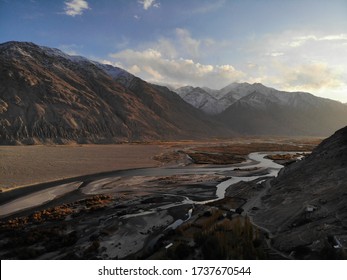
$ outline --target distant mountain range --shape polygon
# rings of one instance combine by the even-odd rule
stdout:
[[[273,246],[288,253],[295,252],[294,258],[335,258],[340,251],[333,248],[335,244],[339,249],[347,247],[347,175],[347,127],[345,127],[324,141],[307,157],[301,161],[290,165],[282,169],[278,177],[272,182],[270,190],[263,198],[261,208],[255,213],[254,220],[258,225],[267,228],[274,236],[272,242]]]
[[[221,96],[219,91],[212,90],[212,89],[196,87],[189,86],[185,86],[177,89],[175,91],[178,95],[182,97],[185,101],[208,114],[214,115],[221,113],[237,100],[231,95],[226,94],[225,96]]]
[[[338,102],[313,96],[307,93],[288,93],[269,88],[260,84],[234,83],[220,90],[188,87],[177,89],[176,93],[163,86],[148,83],[122,69],[90,60],[80,56],[70,56],[59,50],[24,42],[7,42],[0,45],[0,144],[67,143],[71,142],[86,143],[110,143],[128,141],[164,140],[181,139],[197,139],[213,137],[228,137],[238,135],[278,135],[325,136],[346,125],[347,115],[347,105]]]
[[[219,90],[216,90],[205,87],[194,87],[190,86],[180,87],[174,91],[183,98],[187,102],[197,108],[200,109],[208,114],[215,115],[220,113],[224,111],[231,105],[240,99],[255,91],[257,87],[257,84],[253,85],[246,83],[233,83]]]
[[[32,143],[67,143],[72,141],[82,143],[109,143],[127,141],[135,141],[181,139],[230,135],[227,128],[181,99],[178,95],[164,87],[150,84],[119,68],[98,63],[79,56],[70,56],[58,50],[39,46],[32,43],[9,42],[0,45],[0,144]]]
[[[286,92],[267,87],[259,83],[252,84],[246,83],[233,83],[219,90],[213,90],[208,88],[190,87],[188,86],[175,90],[185,101],[211,115],[215,115],[221,122],[241,134],[264,135],[310,135],[315,136],[328,135],[347,124],[347,105],[342,103],[328,99],[317,97],[309,93],[301,92]]]

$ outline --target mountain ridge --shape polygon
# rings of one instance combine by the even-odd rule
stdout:
[[[328,99],[320,98],[308,93],[295,92],[290,93],[272,90],[268,92],[263,92],[255,91],[239,99],[230,106],[218,116],[223,122],[237,131],[243,134],[252,133],[259,135],[274,134],[295,135],[326,136],[346,125],[347,115],[346,107],[342,103]]]
[[[312,100],[314,99],[319,100],[323,100],[327,102],[332,102],[338,104],[343,104],[343,103],[332,99],[320,97],[313,95],[312,93],[300,91],[294,91],[292,92],[280,90],[270,87],[268,87],[260,83],[255,83],[251,84],[246,82],[239,83],[234,82],[218,90],[207,88],[209,87],[202,87],[184,86],[176,89],[175,92],[178,93],[184,100],[186,95],[188,95],[197,89],[202,89],[208,96],[212,97],[214,101],[219,101],[223,99],[233,97],[234,102],[230,103],[229,106],[233,103],[255,92],[258,92],[265,95],[271,95],[276,98],[287,99],[294,99],[293,96],[310,96]],[[189,103],[194,106],[194,104],[189,100],[185,100]],[[209,113],[207,107],[206,113]],[[225,105],[225,109],[229,108]]]
[[[225,100],[220,100],[213,96],[213,93],[210,93],[203,89],[204,88],[187,86],[188,87],[182,87],[175,90],[176,93],[181,97],[188,103],[210,115],[215,115],[225,110],[227,106],[232,103],[225,102]]]
[[[39,46],[33,43],[12,41],[0,45],[0,120],[0,144],[18,144],[55,143],[63,144],[72,142],[83,143],[113,143],[131,141],[167,140],[182,139],[196,139],[213,137],[248,136],[326,136],[346,125],[347,113],[346,105],[332,100],[316,97],[311,94],[299,92],[289,93],[270,88],[258,83],[252,85],[247,83],[233,83],[218,91],[206,88],[190,87],[173,92],[166,87],[148,83],[120,68],[90,60],[81,56],[70,56],[57,49]]]
[[[192,105],[217,118],[222,123],[236,131],[242,135],[275,135],[298,136],[327,136],[342,127],[346,125],[347,113],[346,107],[343,103],[329,99],[315,96],[313,94],[305,92],[289,92],[277,90],[259,83],[250,84],[248,83],[233,83],[219,90],[214,90],[206,88],[203,89],[191,87],[180,88],[176,90],[183,99]]]
[[[179,139],[215,136],[225,132],[222,124],[218,126],[203,113],[185,102],[174,93],[169,91],[164,94],[155,87],[123,70],[109,65],[105,65],[80,57],[66,55],[61,51],[24,42],[9,42],[0,45],[0,70],[2,74],[0,78],[0,144],[7,144],[23,143],[27,144],[44,143],[67,143],[71,142],[86,143],[110,143],[128,141],[137,141]]]

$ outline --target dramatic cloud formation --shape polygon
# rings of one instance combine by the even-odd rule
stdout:
[[[144,44],[136,48],[129,48],[110,55],[113,60],[113,64],[123,68],[136,75],[151,82],[162,84],[205,86],[218,89],[232,82],[260,82],[266,85],[289,91],[305,91],[317,93],[333,91],[334,93],[346,87],[347,81],[346,77],[347,51],[342,43],[347,39],[345,34],[333,35],[299,35],[292,31],[279,34],[266,35],[261,38],[253,38],[238,43],[239,49],[235,51],[234,43],[230,41],[218,42],[210,38],[194,38],[187,29],[176,28],[173,32],[171,37],[161,37],[155,42]],[[210,57],[230,49],[231,45],[234,53],[222,64],[201,62]],[[333,45],[339,55],[332,54],[327,62],[326,55]],[[238,55],[247,56],[249,60],[241,63],[236,59]],[[301,42],[294,47],[293,42]]]
[[[268,34],[262,37],[256,37],[243,44],[244,50],[248,55],[247,74],[248,81],[255,82],[260,82],[270,86],[289,91],[306,91],[330,98],[339,95],[341,100],[346,99],[342,94],[346,95],[347,79],[347,50],[346,46],[347,40],[347,34],[331,34],[322,32],[318,33],[291,30],[276,34]]]
[[[169,83],[177,85],[184,85],[186,84],[211,86],[214,87],[219,88],[227,84],[232,81],[237,81],[241,79],[246,75],[242,72],[237,70],[231,65],[214,65],[202,64],[189,59],[167,59],[159,51],[151,49],[147,49],[143,51],[136,51],[128,49],[118,53],[110,55],[118,60],[118,65],[139,76],[149,81],[157,83]]]
[[[205,55],[205,49],[211,46],[214,42],[208,39],[198,40],[192,37],[190,33],[186,29],[177,28],[175,31],[175,37],[171,39],[169,38],[160,38],[158,41],[151,44],[146,48],[141,50],[128,49],[109,55],[116,60],[114,64],[121,67],[142,78],[151,82],[164,84],[185,85],[207,86],[211,87],[220,88],[231,82],[238,81],[245,78],[245,74],[241,71],[234,68],[234,66],[228,64],[222,65],[214,65],[199,62],[203,52]]]
[[[147,10],[148,9],[152,7],[159,8],[160,4],[161,3],[159,3],[154,0],[141,0],[137,1],[142,5],[143,5],[143,9]]]
[[[311,63],[313,64],[300,65],[293,67],[288,67],[287,65],[281,64],[277,65],[277,69],[279,73],[279,76],[268,79],[268,82],[289,90],[296,91],[304,91],[315,92],[324,89],[335,89],[340,87],[344,85],[342,77],[342,73],[334,69],[330,68],[327,64],[323,63]]]
[[[65,14],[73,17],[77,15],[82,15],[84,11],[90,9],[87,1],[83,0],[71,0],[65,2],[65,6],[64,11],[65,9]]]
[[[152,82],[164,83],[187,84],[220,88],[235,81],[246,82],[259,82],[271,87],[276,87],[280,89],[310,91],[314,94],[347,102],[347,33],[346,0],[322,1],[313,0],[297,1],[276,1],[198,0],[190,1],[134,0],[100,1],[78,0],[46,1],[20,1],[1,0],[1,21],[0,36],[3,41],[29,41],[52,47],[61,47],[66,52],[100,60],[106,60]],[[61,21],[61,13],[74,19]]]

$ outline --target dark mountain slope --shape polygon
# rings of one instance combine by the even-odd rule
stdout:
[[[10,42],[0,45],[0,144],[29,143],[45,142],[62,143],[71,141],[96,143],[158,139],[174,139],[215,136],[226,131],[216,129],[217,125],[209,119],[206,115],[185,102],[174,93],[149,84],[121,69],[91,61],[83,57],[69,56],[58,50],[38,46],[31,43]]]
[[[342,245],[347,246],[343,241],[347,238],[347,126],[322,142],[312,154],[303,160],[284,168],[273,182],[270,191],[263,199],[263,207],[254,217],[255,223],[268,229],[274,234],[273,245],[277,248],[288,253],[292,251],[296,253],[295,257],[320,258],[323,252],[338,244],[337,239]],[[340,251],[333,249],[332,256]]]
[[[309,93],[301,92],[286,92],[267,87],[259,83],[250,84],[248,83],[233,83],[219,90],[214,90],[207,88],[196,88],[188,86],[176,89],[176,92],[187,102],[197,108],[211,115],[215,115],[219,121],[241,134],[246,135],[262,135],[301,136],[326,136],[343,127],[347,124],[347,107],[342,103],[328,99],[318,97]]]
[[[205,89],[198,87],[187,86],[176,89],[177,94],[180,96],[188,103],[210,115],[215,115],[223,111],[236,100],[231,96],[227,96],[220,99],[216,98],[215,96],[218,91],[213,92],[213,90],[209,89]],[[208,91],[205,90],[210,90],[210,94]]]
[[[268,135],[279,135],[324,136],[329,135],[347,124],[347,113],[346,106],[339,102],[314,96],[308,93],[297,92],[291,93],[278,91],[271,89],[267,91],[254,91],[234,103],[218,116],[220,120],[237,131],[243,134]]]

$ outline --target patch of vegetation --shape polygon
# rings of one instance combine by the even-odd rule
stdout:
[[[237,217],[234,221],[226,220],[210,228],[210,229],[198,232],[194,235],[194,240],[197,246],[201,248],[202,258],[205,259],[265,259],[266,255],[261,247],[262,242],[259,237],[259,233],[253,229],[248,217],[244,219]]]
[[[272,151],[284,151],[293,152],[302,151],[304,152],[312,150],[321,141],[317,140],[302,140],[297,142],[293,140],[293,144],[288,144],[287,140],[281,139],[277,139],[277,141],[272,143],[267,142],[263,142],[260,140],[249,143],[235,143],[231,145],[230,144],[192,148],[186,151],[185,152],[193,159],[195,163],[208,164],[230,164],[239,163],[245,160],[246,156],[251,152]],[[289,153],[287,157],[292,156],[294,155],[290,154]],[[282,160],[286,158],[277,158]]]
[[[47,221],[57,221],[64,220],[68,215],[75,214],[82,209],[86,209],[92,211],[104,208],[104,206],[110,203],[113,199],[113,197],[108,195],[95,195],[91,197],[71,203],[65,204],[35,212],[29,216],[19,217],[0,222],[0,231],[11,229],[20,229],[31,224],[39,224],[43,223]]]
[[[0,222],[0,236],[3,241],[1,245],[0,250],[5,258],[26,259],[34,259],[46,253],[55,251],[62,252],[67,248],[75,245],[80,238],[80,234],[76,231],[72,231],[69,229],[74,220],[69,221],[65,219],[70,215],[77,216],[81,213],[91,213],[94,211],[102,209],[114,199],[110,196],[106,195],[96,195],[85,199],[38,211],[28,216],[15,218]],[[84,255],[87,259],[98,250],[98,239],[94,238],[91,245],[85,250]],[[77,254],[74,258],[78,258]]]
[[[217,153],[213,153],[197,151],[191,152],[193,151],[190,151],[186,153],[193,159],[194,163],[199,164],[233,164],[240,163],[246,160],[245,156],[236,155],[232,153],[223,152]]]
[[[173,246],[168,249],[166,253],[166,258],[173,259],[263,259],[267,259],[267,254],[264,249],[264,238],[257,229],[253,227],[248,217],[236,216],[233,217],[226,215],[225,211],[218,209],[209,209],[201,212],[200,216],[196,220],[184,224],[178,228],[170,236],[166,236],[167,242],[173,243]]]

